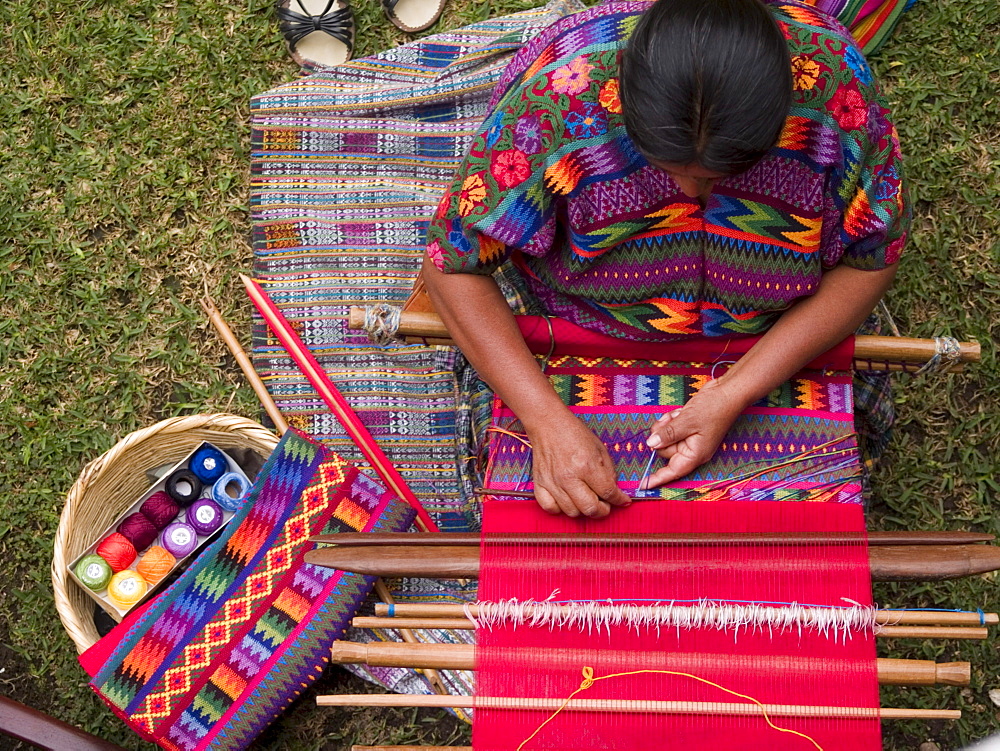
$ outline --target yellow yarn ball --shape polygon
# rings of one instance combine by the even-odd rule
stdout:
[[[107,596],[112,603],[121,610],[128,610],[138,602],[147,592],[148,586],[144,578],[135,571],[131,570],[125,570],[117,573],[112,577],[108,585]]]
[[[176,562],[176,558],[163,547],[157,545],[150,548],[142,557],[136,567],[137,571],[150,586],[155,585],[170,573]]]

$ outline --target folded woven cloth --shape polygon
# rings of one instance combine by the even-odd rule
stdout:
[[[138,616],[125,621],[80,658],[93,677],[91,686],[139,735],[170,750],[243,749],[323,672],[332,642],[339,638],[376,579],[304,564],[304,554],[316,546],[307,539],[319,533],[406,531],[415,517],[410,507],[341,457],[293,429],[286,434],[260,472],[245,504],[220,537],[200,554],[179,579]]]

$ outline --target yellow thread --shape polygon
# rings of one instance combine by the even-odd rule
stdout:
[[[491,427],[487,428],[487,432],[491,432],[498,433],[512,437],[530,449],[532,444],[522,435],[492,425]]]
[[[589,688],[597,681],[612,678],[641,674],[652,673],[670,675],[690,678],[716,688],[727,693],[754,703],[761,708],[762,716],[768,726],[779,732],[789,733],[800,737],[812,743],[818,751],[823,751],[822,747],[811,737],[801,732],[775,725],[770,718],[763,703],[753,697],[731,690],[709,680],[687,673],[667,670],[647,669],[611,674],[595,677],[593,668],[585,665],[582,670],[583,680],[578,688],[570,694],[558,709],[548,718],[526,739],[518,746],[517,751],[521,751],[546,725],[557,717],[577,694]]]

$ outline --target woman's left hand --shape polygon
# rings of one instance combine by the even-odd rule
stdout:
[[[681,408],[668,413],[653,424],[646,444],[668,463],[649,477],[646,488],[654,488],[683,477],[711,459],[728,431],[745,406],[741,400],[731,397],[718,381],[712,381],[707,384]]]

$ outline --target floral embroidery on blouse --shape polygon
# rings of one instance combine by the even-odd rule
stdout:
[[[683,194],[668,174],[646,162],[625,133],[619,96],[618,59],[646,2],[611,2],[560,20],[522,48],[500,78],[488,117],[428,227],[428,256],[443,271],[488,274],[507,261],[514,262],[545,309],[599,332],[641,339],[762,333],[797,299],[815,292],[824,269],[842,263],[861,269],[878,269],[897,262],[909,222],[909,207],[902,184],[898,137],[864,57],[842,26],[819,11],[792,0],[774,0],[768,4],[789,44],[794,90],[793,105],[776,147],[748,172],[718,181],[704,208]]]

